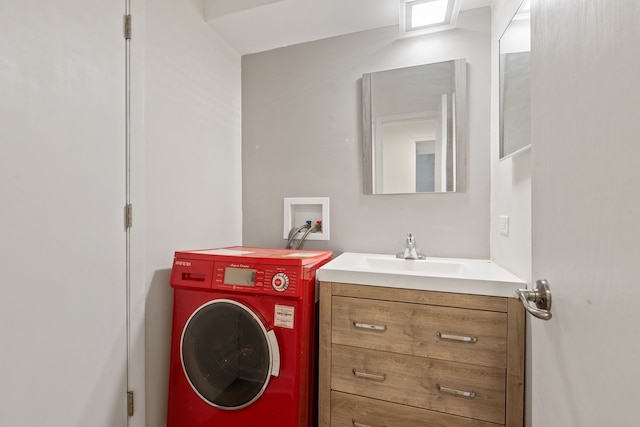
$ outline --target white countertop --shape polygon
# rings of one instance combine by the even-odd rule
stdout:
[[[427,257],[425,260],[408,260],[398,259],[393,255],[358,253],[347,252],[340,255],[320,268],[317,276],[320,281],[346,283],[397,288],[447,292],[504,297],[514,297],[513,292],[519,288],[526,288],[526,282],[490,260]]]

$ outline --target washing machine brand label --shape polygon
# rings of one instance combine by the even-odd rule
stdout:
[[[239,264],[234,263],[230,264],[230,267],[235,268],[246,268],[244,269],[250,268],[250,266],[245,264]]]
[[[191,266],[191,262],[185,261],[176,260],[175,263],[175,265],[182,266],[187,266],[187,267]]]
[[[284,328],[293,329],[294,327],[294,318],[295,308],[291,306],[277,305],[277,303],[275,306],[274,325]]]

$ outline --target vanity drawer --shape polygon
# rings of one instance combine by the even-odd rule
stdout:
[[[332,391],[331,396],[331,427],[379,427],[383,426],[404,427],[497,427],[492,423],[416,408],[368,398]]]
[[[331,389],[372,398],[501,424],[505,423],[505,369],[500,369],[438,360],[334,344],[332,348],[331,365]]]
[[[506,313],[398,302],[374,300],[359,298],[333,296],[331,316],[332,342],[336,344],[342,344],[405,354],[499,368],[506,368],[507,318]]]

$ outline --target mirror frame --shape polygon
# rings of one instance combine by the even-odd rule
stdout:
[[[523,7],[527,0],[523,0],[519,3],[518,7],[509,21],[498,41],[498,62],[499,66],[498,77],[498,98],[499,110],[498,114],[499,134],[499,151],[498,156],[500,161],[514,156],[531,148],[531,132],[529,132],[529,139],[528,144],[521,146],[510,152],[506,152],[505,144],[504,119],[504,103],[505,91],[504,87],[505,65],[502,58],[501,47],[503,39],[514,21],[514,19]],[[529,117],[531,113],[531,99],[529,94]],[[531,36],[531,24],[529,24],[529,31]],[[531,74],[531,69],[529,71]]]
[[[373,186],[374,167],[373,162],[373,130],[372,103],[371,96],[372,92],[371,83],[372,73],[364,73],[362,79],[362,138],[363,160],[363,187],[365,195],[424,194],[444,194],[466,191],[467,145],[467,81],[466,70],[467,64],[466,59],[449,60],[454,63],[454,89],[456,97],[456,105],[454,119],[454,129],[456,152],[456,171],[453,191],[440,192],[392,193],[375,193]],[[421,65],[431,65],[429,64],[417,64]]]

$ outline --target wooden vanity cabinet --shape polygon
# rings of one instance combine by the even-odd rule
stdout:
[[[524,308],[516,298],[451,293],[326,282],[320,282],[319,406],[319,427],[494,427],[498,426],[519,427],[524,426]]]

